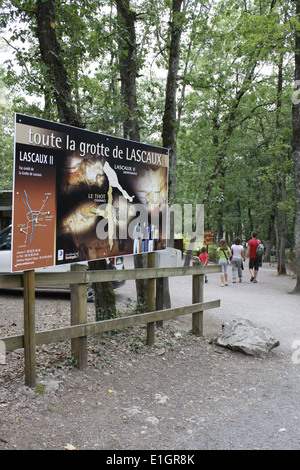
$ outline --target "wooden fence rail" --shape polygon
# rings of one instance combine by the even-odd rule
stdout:
[[[71,349],[78,366],[81,370],[87,366],[87,336],[143,324],[147,324],[147,344],[151,346],[154,342],[155,323],[168,319],[192,313],[192,332],[199,335],[203,335],[203,311],[219,307],[220,299],[203,303],[203,274],[220,272],[220,266],[212,265],[205,267],[195,263],[192,267],[162,268],[150,267],[155,265],[155,253],[148,253],[148,268],[140,269],[97,271],[88,271],[81,265],[77,265],[77,270],[66,273],[36,273],[32,271],[27,271],[22,274],[0,275],[0,289],[13,288],[23,288],[24,308],[24,334],[0,338],[7,352],[24,348],[25,364],[25,385],[33,388],[36,384],[36,346],[56,342],[71,340]],[[131,315],[87,324],[87,304],[86,293],[88,283],[124,280],[147,279],[147,313]],[[71,288],[71,326],[38,332],[35,331],[35,289],[41,287],[63,286],[68,284]],[[192,275],[192,304],[187,306],[175,308],[163,309],[155,301],[155,297],[162,298],[160,290],[162,285],[161,279],[165,277],[181,276]]]
[[[104,282],[120,280],[131,280],[157,278],[192,275],[202,275],[206,273],[218,273],[222,271],[218,265],[210,265],[206,267],[195,265],[191,267],[152,268],[140,269],[112,270],[100,271],[92,271],[80,272],[74,271],[67,272],[35,273],[35,287],[50,287],[60,285],[69,285],[81,283]],[[10,274],[6,275],[0,275],[0,289],[19,288],[23,288],[23,274]]]

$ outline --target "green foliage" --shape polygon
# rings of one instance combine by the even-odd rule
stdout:
[[[208,248],[208,253],[210,262],[217,262],[217,248],[219,248],[215,245],[210,245]]]
[[[290,32],[287,22],[282,21],[281,7],[271,8],[271,2],[247,2],[247,7],[241,2],[227,2],[225,7],[216,12],[212,20],[214,27],[206,36],[207,40],[187,78],[191,91],[187,97],[184,115],[179,135],[177,175],[177,201],[205,201],[206,225],[220,233],[228,233],[231,238],[236,235],[248,237],[255,227],[266,240],[270,235],[270,227],[274,222],[274,212],[281,207],[277,200],[281,198],[279,191],[283,176],[287,179],[288,185],[292,190],[291,141],[291,106],[290,91],[292,73],[286,66],[283,80],[284,92],[281,97],[281,124],[274,141],[277,94],[277,66],[279,54],[283,54],[287,61],[290,50],[288,39]],[[274,199],[274,178],[277,182],[276,196]],[[280,159],[284,152],[285,156],[284,166]],[[292,231],[293,218],[288,220]],[[293,206],[291,199],[286,206]],[[292,191],[287,195],[293,198]]]
[[[0,170],[1,174],[0,185],[0,190],[11,190],[12,188],[13,158],[13,137],[14,133],[13,120],[13,115],[11,107],[11,97],[9,93],[5,87],[3,82],[1,80],[2,85],[0,92],[0,130],[1,134],[0,157]],[[2,77],[2,71],[0,71],[1,75]]]
[[[268,0],[227,0],[220,2],[190,0],[184,3],[184,11],[173,20],[182,31],[181,50],[178,79],[177,166],[176,191],[176,203],[183,204],[205,202],[205,224],[220,235],[225,233],[230,239],[237,235],[248,239],[253,228],[257,229],[263,239],[274,239],[274,220],[287,212],[287,232],[293,234],[294,212],[294,187],[291,145],[292,139],[291,104],[293,71],[291,61],[293,28],[300,28],[292,2],[272,2]],[[53,28],[61,48],[61,59],[67,72],[73,102],[85,128],[122,137],[122,125],[127,112],[122,104],[120,85],[120,37],[125,41],[124,27],[117,22],[115,2],[106,0],[76,2],[67,1],[55,1],[56,14]],[[2,79],[6,86],[1,101],[0,189],[12,189],[13,112],[17,111],[53,120],[58,120],[53,85],[49,79],[49,72],[40,56],[36,17],[36,0],[21,0],[10,2],[3,0],[0,26],[6,35],[13,58],[6,63]],[[158,2],[152,0],[130,1],[130,9],[136,20],[136,44],[138,112],[141,140],[161,146],[162,118],[165,105],[165,92],[170,43],[169,13],[173,3],[169,0]],[[282,94],[277,97],[278,67],[280,56],[284,61]],[[286,200],[282,200],[282,182],[286,181]],[[293,244],[293,235],[289,236],[289,243]],[[280,120],[275,132],[278,113]]]
[[[35,388],[35,393],[39,395],[44,395],[46,390],[46,385],[43,383],[37,383],[37,384]]]
[[[146,339],[142,339],[140,336],[136,335],[135,335],[131,337],[130,342],[130,350],[138,354],[142,353],[141,352],[141,351],[146,344]]]

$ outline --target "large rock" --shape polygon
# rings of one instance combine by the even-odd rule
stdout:
[[[237,319],[223,325],[222,327],[222,331],[217,339],[216,344],[234,350],[240,351],[246,354],[259,357],[265,357],[269,351],[281,344],[272,335],[269,329],[255,324],[246,319]]]

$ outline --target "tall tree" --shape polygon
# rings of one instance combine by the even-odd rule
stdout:
[[[278,274],[286,274],[285,259],[286,235],[286,211],[285,207],[283,207],[281,217],[281,231],[280,238],[279,249],[277,249],[278,257],[278,261],[277,268]],[[280,53],[278,68],[277,100],[276,105],[275,132],[275,142],[278,137],[278,132],[280,125],[280,117],[282,104],[283,82],[283,55],[284,54]],[[280,160],[282,172],[281,173],[281,179],[280,184],[281,188],[282,200],[283,205],[286,203],[286,184],[285,167],[284,169],[285,161],[285,152],[283,148],[280,148]]]
[[[293,101],[292,113],[293,117],[293,145],[294,167],[295,204],[295,258],[296,264],[297,282],[294,291],[294,293],[300,294],[300,100],[294,98]],[[296,0],[296,13],[295,36],[295,86],[298,90],[300,86],[300,0]]]
[[[48,72],[48,80],[57,105],[60,122],[78,127],[82,127],[82,123],[81,118],[75,108],[74,101],[72,97],[72,89],[67,70],[64,64],[63,53],[55,32],[57,23],[56,12],[56,4],[55,0],[37,0],[36,7],[36,17],[37,25],[36,32],[39,42],[41,57]]]
[[[131,140],[140,141],[140,134],[137,109],[137,91],[136,78],[138,73],[137,58],[137,47],[135,27],[136,19],[136,13],[130,8],[130,0],[115,0],[117,8],[118,33],[119,55],[119,60],[121,87],[121,93],[123,104],[123,127],[124,137]],[[147,299],[147,284],[145,280],[136,280],[137,301],[141,308],[146,305]],[[146,255],[137,253],[134,257],[134,265],[136,269],[146,267],[147,261]]]
[[[56,34],[57,10],[57,2],[54,0],[37,0],[36,17],[37,23],[36,34],[39,40],[40,51],[42,60],[45,66],[47,80],[50,85],[50,90],[54,95],[59,117],[62,123],[79,127],[84,127],[82,123],[81,117],[75,105],[75,99],[72,94],[72,90],[71,81],[68,72],[64,63],[64,57],[61,46]],[[96,319],[100,320],[113,317],[116,313],[115,294],[111,283],[108,282],[104,283],[93,283],[95,294],[95,305]],[[103,270],[107,269],[107,265],[106,260],[97,260],[88,262],[91,270]]]
[[[137,112],[136,78],[137,76],[137,47],[135,27],[136,18],[136,14],[130,7],[130,0],[115,0],[117,8],[118,28],[119,60],[120,68],[121,90],[121,94],[123,102],[123,120],[124,138],[137,141],[140,141],[140,136]]]
[[[170,202],[174,202],[176,193],[176,174],[177,152],[177,103],[176,99],[177,93],[177,82],[180,54],[180,43],[182,32],[182,10],[183,0],[173,0],[171,12],[170,27],[168,71],[165,96],[165,105],[163,119],[162,139],[164,147],[169,149],[169,198]],[[174,221],[171,216],[170,225],[170,236],[169,245],[174,247]]]
[[[257,102],[247,99],[261,78],[257,73],[260,65],[269,57],[279,32],[276,26],[278,17],[274,14],[275,1],[260,2],[260,8],[254,1],[251,5],[241,1],[239,9],[229,1],[225,8],[217,6],[213,19],[213,27],[206,32],[206,41],[201,52],[195,72],[188,77],[190,84],[200,95],[198,111],[199,118],[194,123],[210,120],[210,126],[200,130],[202,139],[203,132],[206,138],[211,134],[211,143],[202,148],[207,162],[204,166],[203,159],[198,163],[201,170],[202,178],[198,178],[198,183],[201,189],[198,194],[203,203],[209,203],[214,196],[216,188],[233,164],[229,157],[232,149],[232,141],[237,132],[240,132],[240,126],[258,112],[262,106],[266,106],[267,102],[260,98]],[[203,171],[207,176],[203,178]]]

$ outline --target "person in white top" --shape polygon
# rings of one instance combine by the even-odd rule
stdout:
[[[239,282],[243,281],[242,280],[242,277],[243,261],[245,261],[245,255],[243,247],[239,238],[234,239],[234,243],[231,247],[231,257],[232,273],[233,283],[236,283],[236,274],[238,271]]]
[[[138,222],[134,228],[133,233],[134,242],[133,251],[134,254],[139,253],[140,233],[141,234],[140,222]]]

